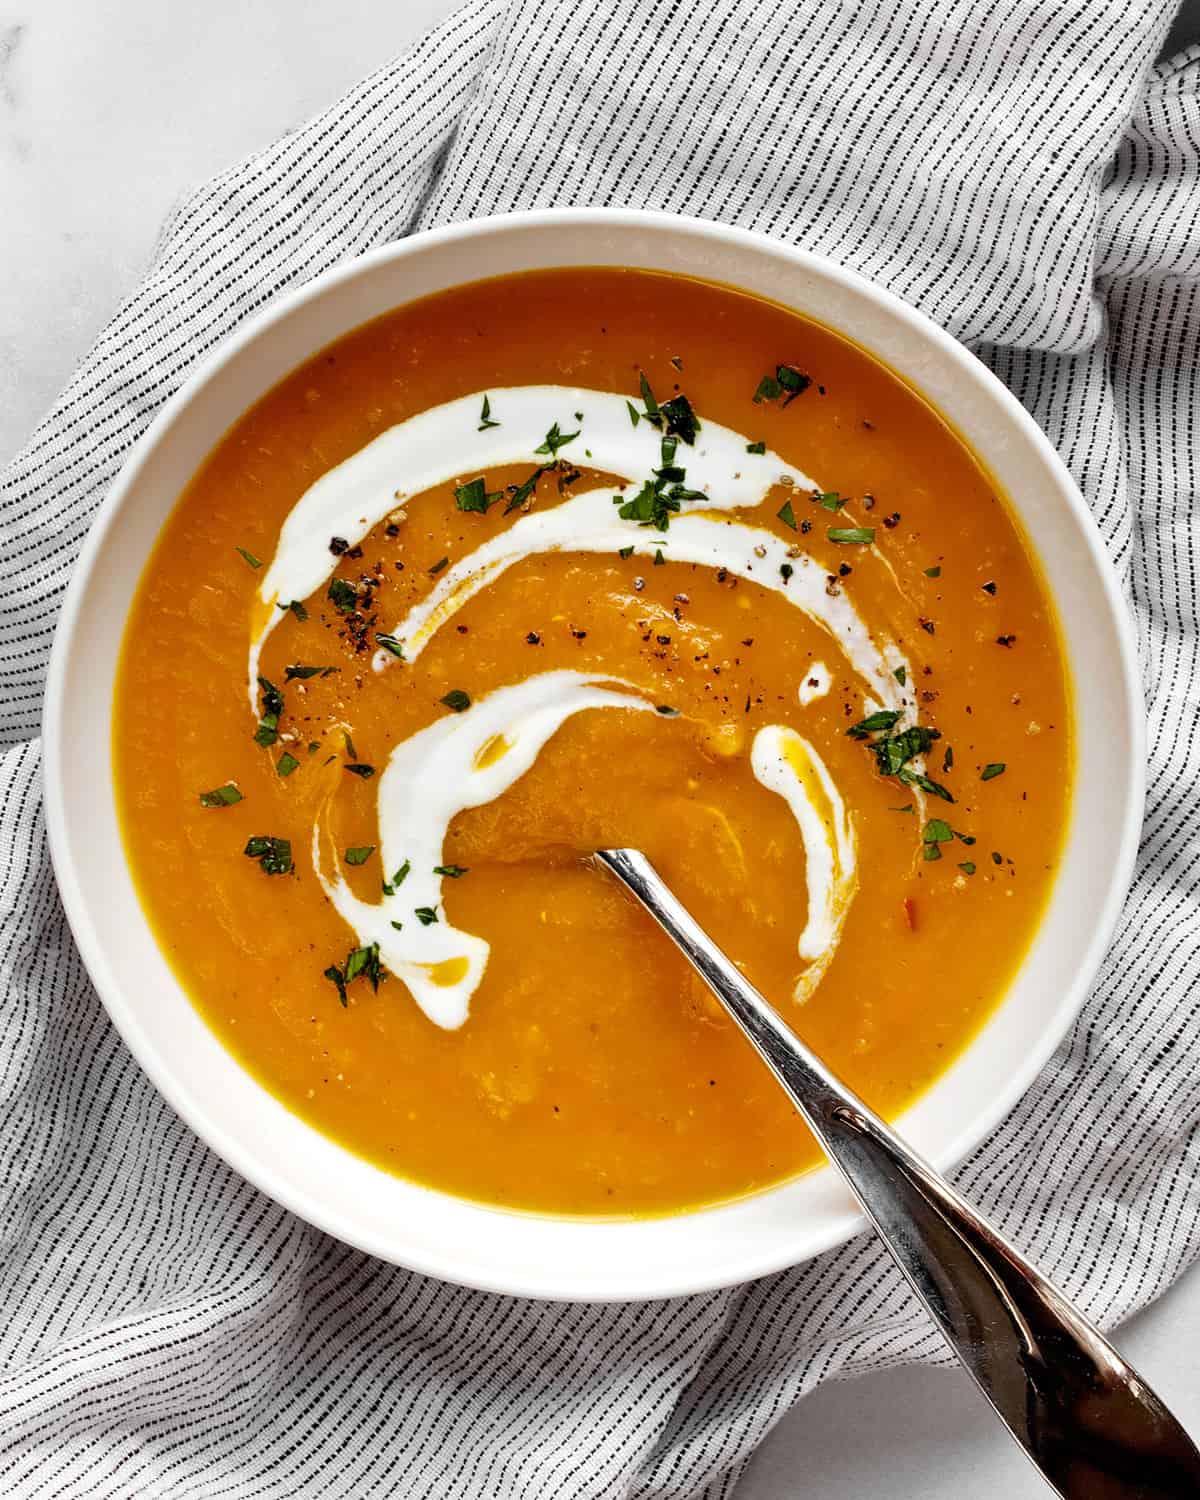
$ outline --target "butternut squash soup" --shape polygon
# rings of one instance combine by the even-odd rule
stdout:
[[[710,1204],[777,1183],[819,1160],[813,1140],[757,1057],[651,920],[588,857],[598,847],[641,848],[715,938],[811,1044],[878,1110],[893,1116],[949,1064],[1001,997],[1038,923],[1057,861],[1072,775],[1069,696],[1047,588],[991,479],[923,398],[845,338],[769,303],[701,281],[609,268],[533,273],[469,285],[404,307],[333,344],[274,389],[223,438],[173,510],[132,604],[114,707],[118,798],[129,859],[159,943],[221,1041],[292,1111],[387,1170],[477,1201],[564,1214],[654,1214]]]

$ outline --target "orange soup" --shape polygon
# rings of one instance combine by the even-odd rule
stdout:
[[[894,1116],[948,1065],[1001,997],[1042,912],[1060,848],[1071,777],[1070,711],[1053,610],[1035,563],[987,473],[923,398],[845,338],[776,306],[712,284],[642,272],[592,269],[527,274],[468,286],[406,306],[331,345],[270,392],[221,441],[172,511],[132,604],[114,708],[118,797],[128,855],[158,941],[211,1028],[275,1096],[316,1127],[388,1170],[468,1198],[521,1209],[587,1215],[673,1212],[750,1193],[814,1165],[815,1143],[761,1063],[663,935],[589,856],[597,847],[641,848],[714,937],[790,1022],[873,1107]]]

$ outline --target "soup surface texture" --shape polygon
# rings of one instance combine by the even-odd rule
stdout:
[[[523,1209],[592,1215],[672,1212],[760,1189],[815,1164],[816,1145],[754,1054],[652,923],[587,856],[596,847],[639,847],[755,984],[871,1104],[893,1116],[946,1067],[998,1001],[1034,930],[1058,859],[1071,775],[1070,709],[1052,609],[1024,543],[988,477],[934,411],[890,372],[830,330],[727,288],[649,273],[594,269],[537,273],[467,286],[402,308],[330,346],[269,393],[218,445],[170,515],[132,606],[114,706],[117,793],[130,862],[163,951],[217,1035],[288,1108],[384,1168],[465,1197]]]

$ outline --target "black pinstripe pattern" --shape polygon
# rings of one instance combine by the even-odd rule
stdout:
[[[884,1254],[868,1240],[730,1293],[629,1307],[539,1306],[448,1287],[370,1260],[303,1225],[248,1188],[185,1130],[136,1069],[105,1019],[65,930],[43,845],[35,733],[54,613],[83,535],[125,452],[202,352],[284,287],[411,229],[502,209],[577,201],[662,207],[747,224],[828,254],[887,284],[973,345],[1050,434],[1085,492],[1137,615],[1150,725],[1150,793],[1139,874],[1103,975],[1071,1036],[1018,1109],[958,1173],[961,1184],[1102,1323],[1112,1323],[1162,1290],[1200,1248],[1200,685],[1197,603],[1200,326],[1200,48],[1150,69],[1171,7],[1034,0],[883,7],[735,0],[694,7],[637,0],[476,0],[308,127],[192,194],[164,226],[154,263],[0,485],[0,980],[0,1494],[33,1497],[642,1497],[729,1496],[747,1456],[780,1413],[821,1380],[944,1354]]]

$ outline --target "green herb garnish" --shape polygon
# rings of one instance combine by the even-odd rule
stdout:
[[[934,566],[923,570],[925,576],[932,579],[940,578],[941,573],[941,566]]]
[[[379,647],[398,659],[404,660],[404,647],[398,638],[391,634],[383,632],[376,632],[376,642]]]
[[[234,783],[230,782],[212,790],[199,794],[200,805],[207,808],[215,808],[233,805],[243,799],[243,795]]]
[[[257,679],[262,693],[262,715],[253,739],[261,746],[268,747],[274,744],[279,736],[277,732],[279,720],[284,710],[284,700],[282,692],[261,674]]]
[[[448,557],[443,556],[428,569],[429,575],[436,575],[442,571],[448,564]]]
[[[797,524],[793,509],[792,502],[788,499],[777,513],[777,517],[793,530],[797,530]]]
[[[546,471],[545,465],[536,469],[522,484],[516,487],[509,499],[503,513],[506,515],[523,505],[532,494],[538,481]]]
[[[901,666],[893,670],[893,675],[900,685],[905,685],[907,680],[907,672],[905,666]]]
[[[761,440],[746,445],[746,453],[761,455],[766,453],[766,445],[765,441]]]
[[[350,773],[355,775],[364,780],[370,780],[375,774],[375,769],[371,764],[355,763],[349,763],[345,765],[345,770]]]
[[[635,428],[638,426],[641,416],[630,400],[626,400],[627,409],[630,416],[632,426]]]
[[[285,612],[291,611],[299,623],[305,623],[310,618],[307,610],[302,602],[298,600],[293,600],[285,605],[281,604],[276,607]]]
[[[644,371],[639,373],[639,385],[645,408],[644,417],[656,425],[661,425],[660,410]]]
[[[618,549],[618,554],[621,559],[628,559],[633,553],[634,547],[631,545]]]
[[[432,869],[434,874],[448,878],[457,879],[469,872],[469,867],[464,867],[453,864],[448,865],[437,866]]]
[[[251,568],[257,570],[262,567],[262,561],[246,549],[238,545],[235,549]]]
[[[382,883],[382,892],[386,897],[394,894],[396,889],[403,883],[411,869],[411,861],[406,859],[402,866],[400,866],[390,880]]]
[[[782,393],[783,387],[774,375],[764,375],[760,381],[752,400],[757,403],[776,400]]]
[[[487,493],[484,477],[477,477],[466,484],[456,487],[454,494],[457,508],[461,512],[486,514],[491,505],[501,498],[501,492]]]
[[[285,683],[295,679],[306,680],[319,676],[328,676],[340,671],[336,666],[302,665],[286,665],[285,670]]]
[[[813,498],[821,507],[834,512],[840,509],[843,502],[838,492],[815,492]]]
[[[848,736],[859,741],[869,741],[869,748],[874,756],[878,773],[886,777],[896,776],[904,785],[919,787],[929,793],[951,803],[955,800],[947,788],[933,781],[927,776],[909,769],[909,762],[917,756],[926,754],[940,735],[940,731],[917,725],[913,725],[897,734],[889,733],[902,716],[898,711],[880,709],[846,731]]]
[[[470,707],[472,700],[466,692],[460,689],[453,689],[440,698],[441,703],[456,713],[461,713]]]
[[[958,867],[968,875],[973,876],[976,872],[976,864],[972,861],[965,861],[959,863]]]
[[[345,580],[339,577],[334,577],[329,584],[327,592],[328,597],[338,611],[343,614],[353,613],[358,608],[358,595],[356,589]]]
[[[491,419],[491,411],[489,398],[486,393],[483,398],[479,425],[477,430],[481,432],[490,428],[499,427],[500,423]]]
[[[1004,773],[1006,769],[1006,763],[990,763],[984,767],[981,773],[980,781],[988,781]]]
[[[827,530],[827,535],[830,541],[841,544],[872,544],[875,537],[875,528],[863,527],[840,528],[834,527]]]
[[[354,949],[348,956],[345,965],[345,980],[348,985],[361,974],[369,980],[373,990],[377,991],[383,970],[380,963],[378,943]]]
[[[260,862],[260,868],[268,875],[290,874],[294,868],[290,840],[268,836],[254,836],[249,839],[243,852],[247,856]]]
[[[340,1003],[345,1009],[348,1005],[348,1000],[343,973],[340,968],[335,965],[331,965],[323,971],[323,976],[330,980],[336,987]]]
[[[874,713],[845,731],[847,736],[857,740],[868,738],[872,734],[892,728],[902,716],[901,711],[881,710]]]
[[[427,926],[437,922],[438,920],[437,914],[435,909],[430,907],[419,907],[414,909],[414,913],[423,926]]]
[[[277,774],[282,778],[290,776],[298,767],[300,763],[290,752],[284,751],[276,765]]]
[[[663,403],[659,409],[666,422],[666,430],[676,435],[688,446],[693,446],[700,427],[700,423],[686,395],[680,394]]]
[[[347,864],[353,866],[361,866],[374,853],[376,846],[355,846],[345,850],[344,857]]]
[[[578,429],[575,433],[562,434],[556,421],[548,431],[543,443],[533,451],[537,454],[545,454],[555,458],[560,449],[580,435]]]

